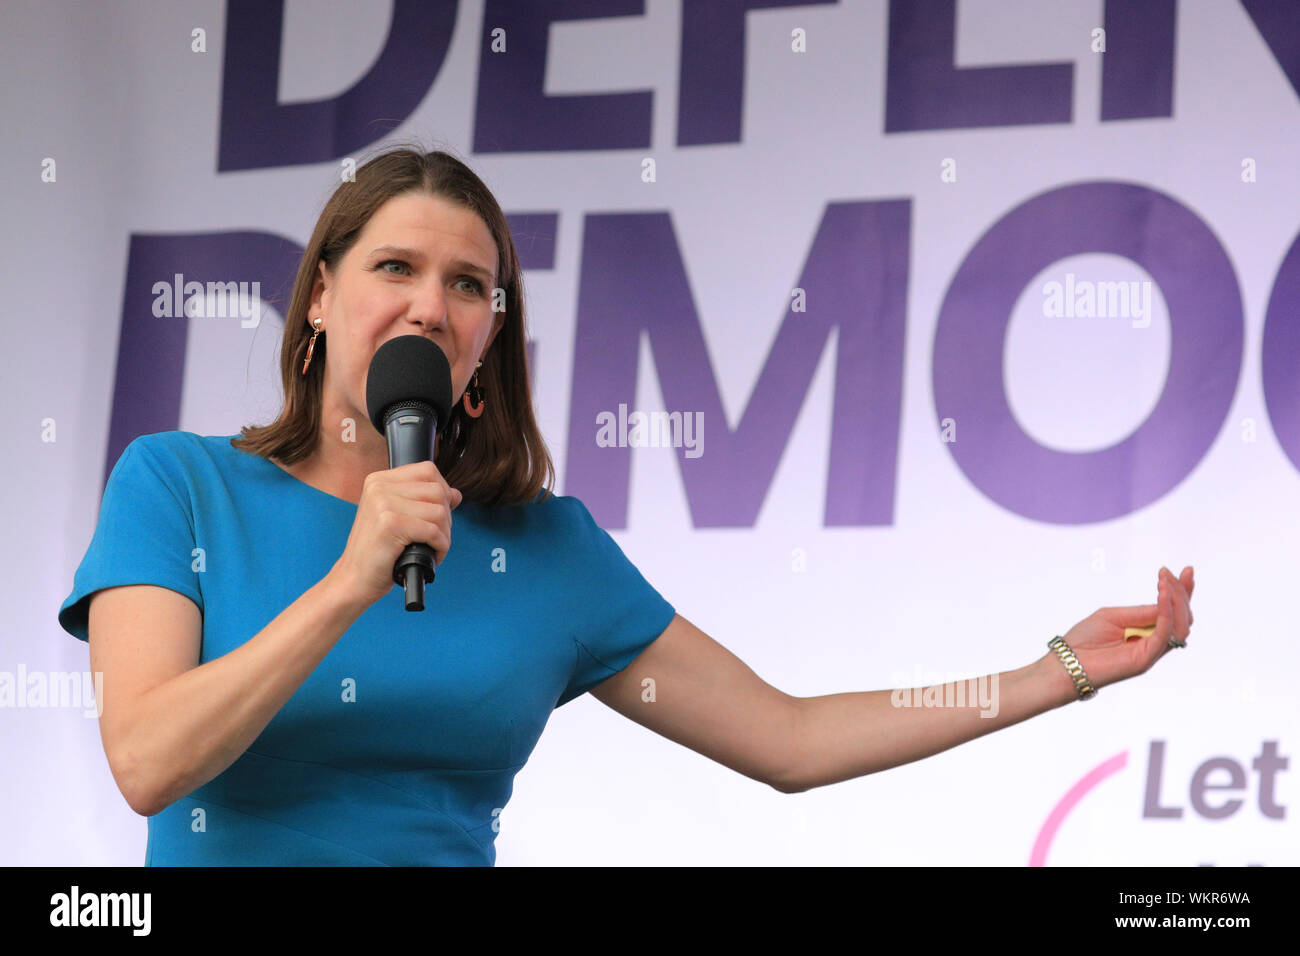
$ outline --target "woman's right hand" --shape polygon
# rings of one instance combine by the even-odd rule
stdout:
[[[425,543],[434,550],[435,567],[445,558],[451,544],[451,512],[461,503],[462,493],[448,485],[431,460],[370,473],[366,478],[356,516],[344,550],[331,572],[352,595],[369,607],[395,587],[393,569],[398,556],[413,542]]]

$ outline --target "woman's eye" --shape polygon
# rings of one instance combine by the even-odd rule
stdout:
[[[471,277],[465,276],[458,280],[463,283],[468,283],[473,286],[474,295],[482,292],[482,286],[479,281]]]
[[[387,265],[392,264],[403,266],[405,268],[409,268],[405,262],[401,260],[397,260],[386,260],[380,263],[377,268],[382,269]],[[398,273],[389,273],[393,275]]]

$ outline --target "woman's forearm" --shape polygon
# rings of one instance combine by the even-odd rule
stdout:
[[[1078,697],[1072,681],[1057,656],[1051,653],[1023,668],[993,675],[924,688],[845,693],[800,699],[801,712],[798,727],[798,774],[794,792],[844,781],[918,760],[1068,703]]]
[[[124,759],[138,811],[149,817],[217,776],[241,756],[362,612],[366,605],[351,594],[331,572],[287,607],[251,639],[230,652],[191,669],[144,693],[133,708],[130,725],[124,736]]]

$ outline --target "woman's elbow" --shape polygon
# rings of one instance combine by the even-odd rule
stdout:
[[[154,785],[146,767],[132,748],[120,745],[110,747],[106,742],[105,753],[111,774],[120,792],[133,812],[145,817],[152,816],[164,809],[166,804],[161,802],[158,788]]]

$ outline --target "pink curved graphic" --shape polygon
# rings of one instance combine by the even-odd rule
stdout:
[[[1045,866],[1048,851],[1056,834],[1066,817],[1090,790],[1106,778],[1124,768],[1127,760],[1127,751],[1122,751],[1091,770],[1066,793],[1052,810],[1039,832],[1031,852],[1029,866]]]

